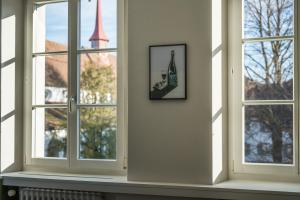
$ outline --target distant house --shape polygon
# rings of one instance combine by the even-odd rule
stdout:
[[[47,56],[45,61],[46,65],[45,78],[46,76],[45,85],[45,101],[49,103],[59,103],[68,101],[67,100],[68,70],[68,57],[64,55],[62,56],[53,56],[49,55],[51,56]],[[116,76],[117,67],[116,58],[116,54],[106,53],[85,53],[80,56],[80,71],[82,72],[88,64],[93,64],[98,67],[105,67],[110,66],[115,74]],[[104,31],[103,25],[101,4],[101,0],[98,0],[97,3],[96,15],[94,32],[92,34],[89,40],[91,43],[91,47],[86,47],[89,48],[107,48],[109,41],[107,36]],[[45,46],[46,52],[55,51],[63,51],[67,49],[66,45],[61,44],[48,40],[46,40]]]

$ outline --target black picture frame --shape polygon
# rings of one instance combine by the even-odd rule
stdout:
[[[149,100],[187,100],[187,44],[183,43],[179,44],[150,45],[149,48]]]

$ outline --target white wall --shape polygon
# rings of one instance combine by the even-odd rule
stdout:
[[[23,1],[17,0],[2,0],[2,12],[1,21],[2,25],[1,36],[1,48],[2,52],[1,59],[1,172],[6,172],[20,170],[22,167],[22,106],[23,103],[22,98],[22,73],[24,65],[23,62],[23,38],[24,30]]]
[[[209,184],[214,182],[219,176],[213,173],[212,167],[217,163],[222,163],[220,174],[227,171],[227,163],[226,156],[222,156],[222,160],[217,160],[218,156],[213,157],[213,148],[214,142],[212,128],[212,94],[212,40],[212,19],[211,0],[128,0],[128,61],[129,75],[128,79],[129,101],[128,161],[128,180],[186,183],[200,183]],[[148,95],[148,80],[149,76],[148,53],[148,46],[156,44],[172,44],[175,43],[187,43],[188,57],[187,75],[188,79],[188,99],[184,101],[150,101]],[[22,80],[23,58],[23,17],[22,0],[3,0],[4,15],[14,14],[16,18],[16,93],[17,102],[16,113],[17,126],[15,131],[16,135],[17,153],[17,162],[22,163],[22,149],[21,124],[22,88],[18,80]],[[222,141],[215,140],[222,144],[221,151],[226,155],[226,131],[222,132]],[[226,121],[226,112],[222,122],[223,126]],[[226,100],[222,105],[226,107]],[[222,179],[227,176],[222,174]],[[16,165],[18,170],[20,165]]]
[[[189,183],[204,183],[209,184],[213,182],[212,171],[212,105],[212,47],[211,0],[128,0],[128,45],[129,103],[128,107],[129,113],[128,150],[128,180]],[[187,68],[188,82],[188,99],[184,101],[150,101],[148,95],[148,46],[155,44],[168,44],[172,43],[188,43],[188,64]],[[226,171],[227,159],[217,163],[226,164],[220,167]]]

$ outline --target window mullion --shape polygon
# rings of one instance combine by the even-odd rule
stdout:
[[[299,175],[299,148],[299,112],[299,94],[300,96],[299,89],[299,83],[300,85],[299,79],[300,75],[299,64],[299,60],[298,60],[300,51],[299,51],[298,47],[300,43],[299,38],[299,29],[298,24],[300,15],[298,13],[300,10],[300,5],[298,1],[294,1],[294,14],[295,12],[294,21],[295,42],[294,49],[294,93],[295,97],[294,119],[295,128],[294,133],[294,154],[295,164]]]
[[[291,101],[278,100],[262,101],[251,100],[249,101],[248,99],[247,101],[243,101],[242,104],[243,105],[286,105],[295,104],[295,101],[291,100]]]
[[[242,43],[259,42],[275,41],[282,40],[294,40],[295,35],[294,37],[294,35],[289,35],[291,36],[279,36],[269,37],[265,37],[249,38],[244,38],[242,39]]]
[[[38,4],[44,4],[42,5],[53,3],[67,2],[69,0],[35,0],[35,3]]]
[[[78,54],[83,53],[105,53],[112,52],[116,52],[119,50],[116,48],[107,48],[103,49],[82,49],[78,50]]]
[[[69,64],[68,68],[69,72],[68,76],[69,82],[69,95],[68,99],[74,98],[75,102],[75,108],[78,100],[78,92],[77,94],[78,88],[78,60],[77,56],[78,38],[78,24],[77,26],[78,12],[79,8],[78,7],[79,4],[77,0],[75,1],[69,1],[69,28],[69,34],[68,32],[69,39],[68,54],[69,60]],[[72,162],[76,160],[77,150],[77,137],[78,127],[77,123],[78,119],[77,113],[77,108],[69,111],[68,122],[68,148],[69,168]]]
[[[65,104],[45,104],[41,105],[34,105],[32,106],[33,110],[35,108],[67,108],[67,105]]]
[[[105,104],[107,105],[103,104],[78,104],[77,107],[80,108],[89,108],[104,107],[102,108],[109,107],[117,107],[117,104]]]
[[[53,51],[49,52],[41,52],[33,53],[33,56],[31,57],[44,56],[59,55],[67,55],[68,53],[68,51]]]

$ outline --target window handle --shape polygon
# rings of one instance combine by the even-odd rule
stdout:
[[[75,99],[76,98],[72,97],[69,99],[68,108],[69,113],[73,112],[73,108],[75,104]]]

